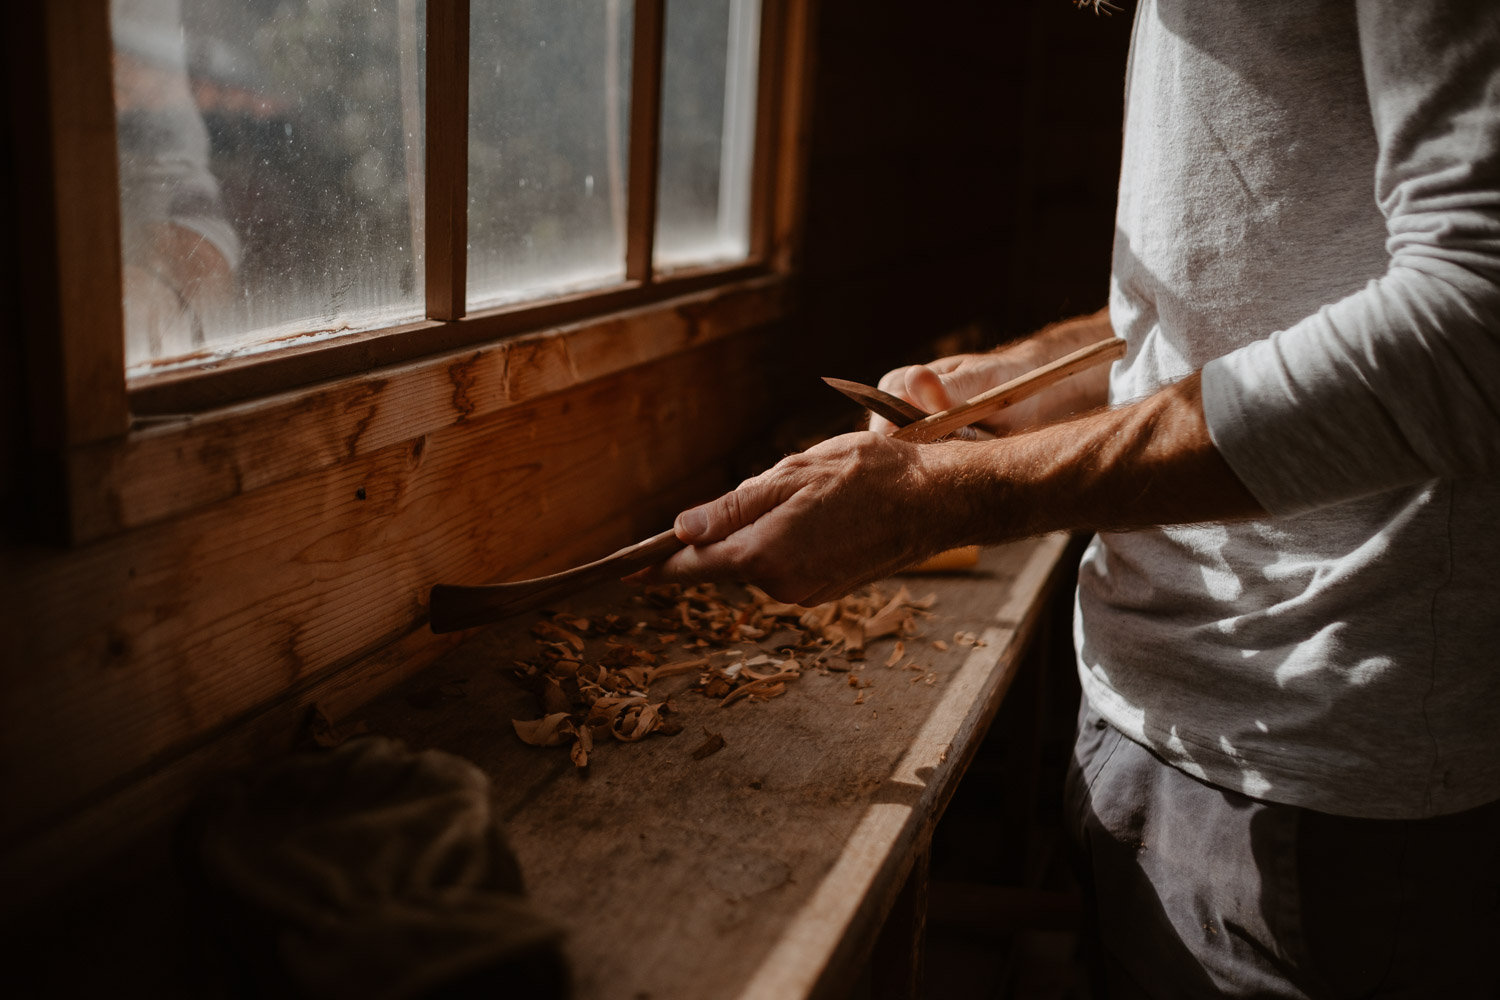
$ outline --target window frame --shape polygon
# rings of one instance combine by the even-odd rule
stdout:
[[[173,445],[221,425],[232,451],[261,448],[276,413],[357,385],[375,369],[396,366],[389,377],[416,380],[462,356],[508,356],[560,341],[574,384],[692,346],[707,337],[729,335],[787,316],[798,245],[806,128],[808,39],[814,0],[762,0],[751,187],[750,251],[746,260],[720,265],[662,270],[653,267],[666,0],[637,0],[634,6],[625,281],[602,288],[468,312],[466,297],[469,0],[429,0],[427,7],[425,278],[427,319],[160,373],[126,377],[109,0],[53,0],[9,17],[14,52],[25,53],[25,38],[45,42],[12,73],[12,98],[20,105],[17,78],[42,79],[47,91],[29,122],[17,118],[16,148],[42,150],[17,176],[18,196],[31,184],[45,191],[22,219],[22,245],[34,247],[24,303],[33,446],[54,458],[45,506],[59,505],[61,537],[76,544],[135,527],[224,497],[211,472],[189,467],[195,448]],[[141,491],[140,477],[161,474],[156,465],[135,461],[144,450],[161,458],[176,447],[176,495],[121,511],[120,491]],[[284,464],[277,480],[328,464],[318,454]]]

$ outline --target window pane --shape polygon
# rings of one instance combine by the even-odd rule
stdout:
[[[742,259],[748,254],[760,0],[667,0],[663,100],[655,265],[665,267]]]
[[[477,308],[621,281],[624,275],[632,0],[474,0],[471,10],[468,299]]]
[[[418,319],[424,314],[420,252],[422,167],[422,0],[112,0],[128,364],[135,373],[183,358],[197,361]]]

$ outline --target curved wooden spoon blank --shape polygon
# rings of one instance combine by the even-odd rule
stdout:
[[[468,586],[436,584],[431,588],[429,602],[429,622],[432,633],[445,633],[495,622],[511,615],[539,608],[594,584],[621,577],[661,562],[685,546],[671,529],[624,548],[596,561],[544,577],[496,584]]]
[[[899,427],[924,419],[930,414],[903,399],[876,387],[848,380],[830,377],[822,377],[825,383],[869,411],[888,420]]]
[[[888,420],[898,429],[926,418],[930,414],[901,398],[878,388],[853,381],[824,376],[823,381],[831,387],[869,411]],[[970,427],[959,427],[952,435],[964,440],[992,439],[995,435]]]
[[[1119,338],[1112,337],[1074,352],[981,394],[955,407],[932,415],[894,431],[891,436],[898,439],[922,442],[934,441],[955,430],[1029,397],[1042,390],[1073,375],[1103,363],[1116,360],[1124,355],[1127,345]]]

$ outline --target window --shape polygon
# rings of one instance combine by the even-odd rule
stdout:
[[[504,324],[434,335],[431,326],[502,312],[523,325],[528,311],[567,300],[575,316],[628,304],[679,277],[763,263],[755,216],[765,211],[765,149],[759,149],[763,12],[760,0],[203,0],[111,0],[126,371],[134,387],[237,370],[378,331],[419,334],[409,352],[504,333]]]
[[[468,307],[477,308],[619,283],[625,279],[625,263],[632,24],[630,0],[505,0],[474,5],[471,12],[468,192]]]
[[[49,470],[28,485],[58,540],[100,539],[334,465],[399,440],[416,441],[497,411],[785,318],[791,310],[807,115],[804,81],[813,0],[52,0],[5,8],[13,100],[9,125],[16,188],[19,301],[30,443]]]
[[[238,0],[111,0],[127,365],[132,374],[352,330],[393,325],[424,317],[420,248],[421,183],[420,40],[414,3],[306,1],[271,3]]]
[[[754,134],[756,67],[760,12],[757,0],[699,0],[669,4],[667,9],[661,131],[661,156],[655,258],[658,267],[667,268],[709,261],[742,259],[749,253],[750,229],[751,169]]]

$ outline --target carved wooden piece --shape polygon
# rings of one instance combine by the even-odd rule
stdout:
[[[872,413],[885,418],[898,428],[904,427],[928,417],[928,413],[900,398],[879,388],[848,380],[824,377],[825,383]],[[990,439],[994,435],[966,426],[953,431],[953,436],[966,440]]]
[[[899,428],[926,418],[929,414],[903,399],[878,388],[849,380],[827,377],[823,377],[823,382],[869,411],[890,421]]]
[[[429,601],[430,628],[435,633],[446,633],[491,623],[521,612],[537,609],[593,585],[657,564],[685,546],[671,528],[648,539],[623,548],[594,562],[543,577],[497,584],[468,586],[438,584],[432,588]]]
[[[891,436],[899,439],[923,442],[936,440],[960,428],[1027,398],[1067,378],[1100,364],[1117,360],[1124,355],[1126,347],[1124,340],[1112,337],[1065,356],[977,396],[957,406],[896,430]]]

